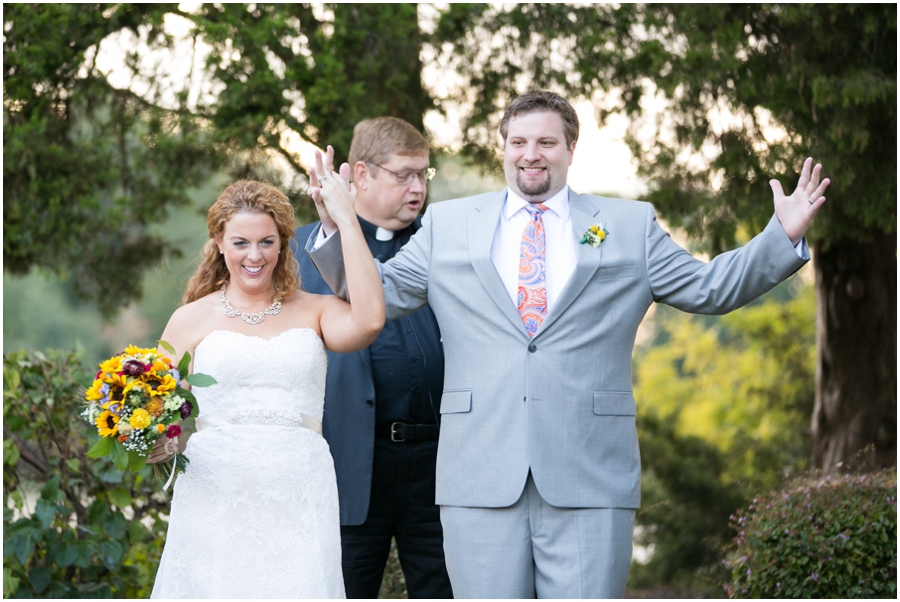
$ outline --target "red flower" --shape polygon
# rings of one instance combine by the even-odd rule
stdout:
[[[186,400],[179,410],[182,419],[186,420],[190,415],[193,409],[193,407],[190,401]]]
[[[176,437],[180,435],[181,431],[181,427],[175,424],[171,424],[166,432],[166,436],[171,439]]]
[[[123,366],[120,374],[125,374],[129,376],[139,376],[146,372],[146,365],[136,360],[127,360]]]

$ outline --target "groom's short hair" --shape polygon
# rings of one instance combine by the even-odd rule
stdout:
[[[380,164],[387,163],[395,154],[404,156],[428,154],[429,150],[428,142],[418,130],[406,121],[393,117],[379,117],[361,121],[355,127],[348,158],[351,168],[359,161]]]
[[[534,90],[519,96],[508,107],[501,121],[499,130],[504,142],[506,141],[510,120],[518,115],[533,112],[546,111],[558,113],[562,120],[568,148],[577,141],[579,134],[579,122],[576,111],[565,98],[553,92],[544,90]]]

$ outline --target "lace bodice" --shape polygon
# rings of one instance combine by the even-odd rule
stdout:
[[[288,419],[301,413],[322,421],[327,357],[323,343],[315,331],[309,328],[294,328],[281,333],[269,340],[236,332],[219,330],[208,335],[196,346],[193,371],[214,376],[218,384],[208,387],[197,387],[192,390],[198,401],[200,409],[197,425],[198,430],[225,422],[238,423],[254,422],[254,418]]]

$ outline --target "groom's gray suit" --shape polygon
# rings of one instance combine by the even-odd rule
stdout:
[[[435,204],[426,212],[421,229],[398,255],[381,266],[389,320],[430,304],[442,332],[446,365],[437,471],[436,502],[444,507],[505,508],[517,503],[530,486],[552,507],[587,509],[636,509],[640,501],[640,460],[635,423],[636,406],[632,391],[631,362],[637,328],[651,303],[660,302],[692,313],[719,314],[741,307],[794,273],[809,258],[804,241],[800,258],[775,216],[764,231],[742,248],[718,256],[707,264],[694,258],[660,228],[651,204],[576,194],[569,195],[573,239],[578,242],[589,226],[602,223],[610,234],[598,248],[578,243],[576,267],[534,337],[530,337],[492,261],[491,249],[506,194],[506,190]],[[341,290],[340,246],[330,239],[315,252],[311,241],[306,248],[333,290]],[[605,592],[624,594],[624,575]],[[471,559],[473,573],[486,564],[480,558]],[[452,580],[455,593],[459,597],[458,580]]]

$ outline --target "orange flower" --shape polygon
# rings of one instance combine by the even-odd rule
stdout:
[[[156,397],[154,397],[146,404],[145,409],[149,412],[151,416],[156,417],[160,416],[164,410],[164,403]]]
[[[123,443],[126,441],[128,437],[124,435],[120,435],[118,438],[118,441]]]

